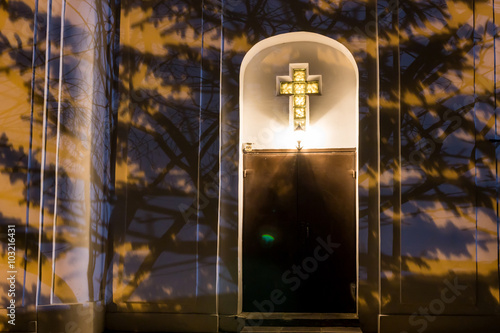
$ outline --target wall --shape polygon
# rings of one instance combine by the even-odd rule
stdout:
[[[63,303],[100,301],[106,294],[107,326],[149,323],[159,329],[174,329],[203,318],[207,330],[234,324],[234,315],[238,313],[238,230],[239,76],[243,57],[260,40],[290,32],[310,31],[338,40],[352,52],[359,69],[359,208],[360,314],[365,332],[381,331],[426,329],[428,333],[454,322],[468,328],[455,317],[475,314],[497,319],[500,312],[497,159],[498,149],[490,139],[497,139],[497,1],[397,1],[393,0],[279,1],[121,1],[120,49],[93,47],[115,41],[110,28],[117,20],[95,29],[94,22],[106,22],[99,12],[78,1],[39,1],[37,10],[31,2],[2,3],[2,107],[0,168],[2,225],[16,223],[19,236],[18,269],[23,278],[25,310],[27,323],[35,321],[36,287],[41,276],[39,306],[42,321],[58,320],[64,326]],[[440,297],[455,280],[465,289],[451,301]],[[114,59],[120,62],[120,76],[114,79]],[[115,90],[121,94],[104,99],[99,94]],[[432,316],[418,315],[421,308],[432,310]],[[105,257],[106,240],[113,245]],[[81,274],[77,276],[70,272],[73,267]],[[117,123],[112,114],[118,108]],[[41,275],[38,270],[39,248]]]
[[[116,182],[117,198],[112,217],[114,244],[112,289],[107,310],[107,327],[117,329],[146,325],[150,328],[180,330],[186,322],[194,324],[183,330],[207,331],[237,325],[235,317],[238,312],[238,219],[239,81],[241,63],[248,50],[258,42],[272,36],[295,31],[312,31],[338,40],[349,48],[361,68],[370,68],[360,80],[360,118],[366,118],[361,126],[367,138],[376,128],[375,104],[369,105],[368,96],[375,94],[376,67],[372,67],[375,43],[366,36],[366,11],[374,5],[366,1],[348,2],[343,9],[327,1],[312,3],[268,1],[264,3],[233,1],[207,1],[196,3],[185,1],[168,4],[163,1],[122,1],[120,87],[121,99],[119,115]],[[360,154],[363,173],[368,169],[367,161],[376,150],[372,149],[373,139]],[[365,213],[362,220],[363,228],[376,228],[376,213],[369,216]],[[361,201],[365,212],[376,210],[378,205],[371,203],[369,209],[366,194]],[[357,135],[348,135],[353,141],[341,143],[352,148]],[[340,145],[337,134],[332,132],[332,145]],[[351,134],[356,132],[355,118],[351,118]],[[327,82],[344,67],[337,66]],[[279,74],[287,75],[288,67],[279,68]],[[370,245],[363,246],[364,251],[377,243],[370,239]],[[282,98],[282,106],[287,108],[287,98]],[[311,75],[321,70],[311,67]],[[361,240],[366,243],[371,233]],[[354,21],[347,14],[355,13]],[[322,103],[319,96],[313,103]],[[369,300],[363,304],[376,304]],[[310,117],[324,116],[317,113]],[[376,279],[377,274],[369,274]]]
[[[160,309],[166,313],[183,315],[192,312],[205,316],[217,314],[225,320],[238,313],[238,186],[240,88],[239,78],[243,57],[255,45],[266,38],[296,31],[311,31],[340,41],[353,54],[359,69],[359,192],[360,314],[365,331],[377,331],[381,313],[383,328],[416,329],[410,320],[412,314],[437,299],[448,281],[466,284],[466,291],[452,303],[436,310],[448,322],[453,315],[498,313],[498,228],[496,209],[496,151],[489,139],[495,137],[496,81],[494,62],[496,33],[494,19],[497,7],[493,1],[478,2],[464,1],[401,2],[381,1],[319,1],[315,2],[249,1],[204,1],[203,6],[181,1],[170,7],[157,4],[145,5],[129,2],[123,8],[123,17],[130,17],[129,23],[122,22],[123,44],[129,48],[130,60],[123,65],[124,91],[133,91],[123,99],[130,102],[122,117],[125,133],[119,145],[132,156],[122,158],[124,191],[134,205],[120,221],[124,235],[116,242],[119,250],[114,281],[126,281],[131,287],[116,282],[115,293],[131,297],[135,289],[158,280],[151,270],[169,262],[192,273],[188,278],[178,272],[168,271],[169,278],[162,276],[169,284],[181,284],[184,295],[174,296],[166,289],[140,293],[140,306],[125,298],[116,303],[117,312],[134,308],[146,313],[160,308],[158,299],[173,305]],[[252,99],[276,111],[281,122],[286,124],[287,101],[271,102],[273,86],[267,95]],[[287,74],[288,68],[275,68],[270,76]],[[218,291],[210,292],[202,288],[215,281]],[[165,229],[153,228],[154,222],[167,220]],[[264,146],[264,136],[249,139]],[[161,252],[183,254],[161,258]],[[430,320],[425,322],[430,331],[435,321]],[[311,63],[311,74],[320,73]],[[163,207],[159,202],[171,202],[172,206]],[[200,257],[207,268],[203,274]],[[171,238],[175,243],[160,243]],[[254,134],[260,124],[254,124]]]
[[[217,330],[218,227],[219,183],[219,126],[220,29],[221,15],[220,6],[209,1],[201,2],[178,1],[174,4],[163,1],[123,1],[121,9],[121,61],[119,87],[120,97],[117,140],[116,199],[111,218],[113,241],[112,270],[108,282],[107,328],[125,331],[134,328],[146,330],[213,331]]]
[[[31,100],[30,95],[31,87],[33,35],[34,5],[29,5],[26,1],[25,6],[19,7],[12,5],[0,9],[2,46],[0,53],[2,68],[0,72],[0,98],[1,102],[0,113],[0,222],[2,230],[0,258],[0,287],[2,291],[0,307],[0,330],[4,331],[13,328],[7,321],[13,319],[6,316],[10,312],[7,308],[11,299],[16,300],[16,327],[27,331],[34,330],[36,318],[35,306],[35,295],[37,275],[37,264],[23,259],[28,246],[36,258],[37,249],[35,232],[38,226],[29,224],[26,218],[26,212],[36,214],[36,208],[28,209],[26,193],[28,172],[27,168],[30,154],[30,119]],[[15,269],[9,268],[8,251],[7,230],[7,225],[15,225],[16,234]],[[17,292],[15,297],[8,297],[10,283],[7,283],[8,271],[17,271],[15,287]]]
[[[1,201],[2,227],[8,223],[16,225],[16,326],[7,323],[5,306],[10,302],[6,292],[2,294],[0,331],[76,331],[95,332],[102,331],[104,314],[102,303],[104,291],[107,232],[110,211],[111,171],[111,144],[113,121],[111,82],[113,73],[113,60],[110,56],[110,44],[114,43],[112,24],[113,3],[100,1],[99,6],[85,1],[26,1],[13,1],[2,4],[2,66],[1,75],[3,105],[1,111],[2,154],[1,181],[4,187]],[[2,274],[6,273],[7,261],[2,260]],[[2,290],[6,290],[6,279],[2,276]],[[7,249],[5,240],[1,239],[3,250]]]
[[[401,2],[387,19],[379,21],[380,61],[380,172],[381,199],[380,222],[381,252],[381,312],[388,315],[381,320],[382,330],[388,329],[392,326],[408,330],[439,331],[440,321],[450,325],[460,323],[453,316],[478,314],[494,316],[499,314],[499,247],[497,190],[496,147],[490,140],[497,137],[496,112],[496,33],[495,20],[498,8],[493,1],[457,2],[435,1],[433,5]],[[452,295],[447,294],[453,289],[450,285],[462,288]],[[424,311],[429,311],[430,317],[423,316]],[[472,329],[462,325],[461,330]]]

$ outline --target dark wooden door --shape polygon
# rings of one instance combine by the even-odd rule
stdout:
[[[243,260],[243,311],[256,312],[356,312],[351,286],[356,282],[355,180],[352,173],[355,168],[355,152],[302,152],[298,153],[260,152],[244,154]]]

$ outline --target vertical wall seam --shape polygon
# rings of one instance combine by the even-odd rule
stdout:
[[[494,117],[495,123],[494,134],[494,138],[497,139],[497,112],[498,108],[497,91],[497,70],[496,47],[496,43],[498,36],[498,30],[496,24],[496,19],[495,0],[492,0],[492,12],[494,33],[493,36],[493,49],[494,57],[493,55],[494,67],[493,71],[494,79],[493,86],[494,110]],[[500,287],[500,231],[499,208],[499,188],[498,181],[499,183],[498,169],[497,146],[495,143],[494,147],[495,151],[495,158],[496,198],[496,213],[497,235],[497,274],[498,278],[497,282],[497,286]],[[500,300],[500,289],[499,287],[498,296]]]
[[[31,174],[32,162],[33,130],[34,117],[35,79],[35,74],[38,34],[38,7],[39,1],[35,0],[33,28],[33,41],[31,65],[32,66],[30,104],[30,118],[29,141],[28,156],[27,169],[26,192],[26,213],[25,217],[26,221],[25,226],[25,234],[26,244],[28,244],[27,236],[29,232],[29,223],[31,199],[30,191],[31,189]],[[26,286],[27,265],[28,259],[28,246],[25,246],[24,253],[24,262],[25,268],[23,276],[23,286]],[[22,294],[22,306],[26,306],[25,299],[26,287],[23,287]]]
[[[51,286],[50,303],[54,304],[55,280],[56,244],[57,246],[56,237],[56,233],[58,208],[59,176],[59,161],[60,143],[61,109],[63,66],[64,31],[65,23],[65,14],[66,0],[63,0],[61,6],[62,6],[61,10],[60,43],[59,60],[58,97],[57,104],[58,102],[56,138],[55,175],[54,206],[52,233],[52,267]]]
[[[473,98],[474,102],[473,109],[474,139],[474,159],[473,163],[474,167],[474,174],[475,196],[474,200],[475,224],[475,277],[476,281],[475,286],[475,304],[477,305],[478,301],[477,294],[478,296],[479,288],[478,284],[479,278],[478,249],[478,184],[477,179],[478,175],[477,170],[477,124],[476,109],[477,105],[476,84],[476,52],[479,44],[481,43],[476,43],[476,1],[474,0],[472,9],[473,15],[472,39],[473,69]]]
[[[42,142],[40,172],[40,198],[39,221],[38,259],[38,279],[36,295],[36,308],[39,304],[42,279],[42,255],[41,251],[43,236],[44,210],[45,201],[44,194],[45,169],[46,157],[47,115],[48,86],[49,84],[50,66],[49,59],[51,50],[50,43],[50,26],[51,22],[52,0],[48,0],[47,3],[46,42],[45,70],[44,79],[44,84],[43,107],[42,111],[43,115],[42,128]]]
[[[103,213],[99,214],[102,219],[101,224],[101,250],[104,257],[101,260],[101,270],[102,274],[98,297],[98,301],[105,301],[106,281],[104,281],[106,266],[107,247],[108,237],[105,236],[107,230],[109,230],[109,218],[111,214],[110,207],[111,198],[110,194],[111,188],[111,170],[112,158],[111,154],[112,148],[112,134],[113,94],[113,64],[113,33],[116,27],[116,23],[112,7],[111,0],[105,19],[111,26],[109,32],[102,26],[106,23],[102,22],[100,28],[105,30],[101,33],[105,36],[105,53],[106,83],[105,81],[107,105],[105,113],[106,131],[105,141],[107,146],[103,170],[104,188],[102,200],[100,202],[103,206]]]
[[[376,127],[377,143],[376,147],[377,151],[376,172],[377,177],[376,181],[377,205],[377,218],[376,216],[377,227],[378,260],[378,284],[377,288],[378,294],[378,313],[382,314],[381,293],[382,293],[381,286],[381,250],[380,213],[381,215],[380,204],[381,200],[380,195],[380,179],[381,181],[380,166],[381,161],[380,154],[381,150],[380,133],[380,58],[379,35],[379,15],[375,15],[376,22],[375,27],[375,41],[376,55],[375,59],[376,67],[376,98],[377,102],[376,113]],[[374,0],[375,10],[377,10],[378,1]]]
[[[223,70],[224,38],[224,1],[221,1],[220,12],[220,42],[219,65],[219,118],[218,116],[219,125],[218,134],[219,138],[218,161],[219,164],[218,169],[218,198],[217,221],[217,243],[216,266],[216,315],[220,317],[219,308],[220,296],[219,298],[220,288],[220,266],[221,262],[220,253],[220,238],[221,220],[222,182],[222,109],[222,101],[223,103],[222,94]],[[220,331],[220,318],[218,318],[217,323],[217,331]]]
[[[203,104],[203,71],[204,49],[204,19],[205,1],[203,0],[201,2],[201,29],[200,70],[200,75],[199,92],[200,96],[199,103],[198,134],[198,145],[197,174],[197,178],[196,213],[196,254],[195,258],[196,262],[196,270],[195,277],[196,280],[195,293],[197,299],[199,295],[199,243],[200,239],[199,235],[200,225],[199,227],[200,217],[200,199],[201,191],[200,186],[201,182],[200,180],[202,175],[201,164],[202,136],[202,128],[203,120],[202,116]]]
[[[396,51],[397,57],[397,71],[398,79],[397,83],[398,93],[398,101],[397,105],[398,109],[397,116],[397,127],[398,133],[394,136],[398,139],[397,148],[397,162],[396,171],[398,176],[397,180],[398,184],[397,188],[398,192],[397,201],[398,199],[398,209],[397,214],[398,218],[399,238],[398,251],[399,249],[398,257],[399,271],[397,272],[399,276],[399,295],[400,303],[403,304],[402,293],[402,283],[401,279],[402,273],[402,201],[402,157],[401,136],[402,126],[401,93],[402,88],[401,85],[401,34],[399,22],[399,9],[400,7],[399,0],[396,0],[396,29],[398,38],[398,42]]]

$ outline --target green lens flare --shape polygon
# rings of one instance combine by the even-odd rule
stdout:
[[[261,237],[262,241],[267,245],[269,245],[274,242],[275,238],[271,235],[267,234],[263,234]]]

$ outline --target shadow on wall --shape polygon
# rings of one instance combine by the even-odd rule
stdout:
[[[1,3],[0,79],[2,107],[0,111],[0,184],[0,217],[2,225],[15,225],[15,294],[3,293],[0,298],[1,330],[17,329],[31,331],[36,320],[35,305],[38,299],[38,305],[81,303],[102,300],[105,285],[104,268],[111,193],[114,187],[111,169],[114,146],[112,140],[116,120],[113,115],[113,59],[110,52],[114,47],[116,31],[111,29],[115,20],[113,3],[101,3],[97,10],[85,1],[54,2],[49,20],[44,6],[47,2],[11,1]],[[13,267],[8,266],[8,238],[1,239],[2,287],[7,287],[6,273]],[[7,322],[7,306],[14,299],[16,306],[16,325]],[[38,274],[43,281],[37,290]]]
[[[40,304],[65,303],[105,299],[116,308],[181,313],[215,313],[216,263],[220,259],[220,292],[222,308],[237,292],[237,219],[238,91],[239,67],[244,54],[259,40],[290,31],[310,31],[329,36],[349,46],[360,68],[360,284],[368,284],[378,272],[369,265],[374,231],[372,196],[379,180],[381,184],[382,277],[392,285],[391,276],[400,276],[403,293],[416,283],[430,292],[420,298],[410,292],[403,296],[422,303],[440,291],[443,279],[456,275],[475,282],[476,256],[480,262],[493,262],[498,259],[495,150],[488,141],[494,134],[494,101],[493,55],[481,52],[495,35],[491,23],[476,22],[475,36],[470,1],[400,2],[399,16],[394,17],[391,11],[378,13],[381,27],[398,22],[400,53],[392,53],[391,29],[380,29],[382,57],[380,64],[381,98],[381,180],[371,166],[377,164],[368,148],[374,146],[372,129],[376,99],[372,68],[377,51],[371,46],[374,17],[365,1],[224,1],[224,40],[221,40],[221,3],[217,1],[194,2],[180,0],[173,3],[162,1],[129,1],[121,5],[121,27],[128,30],[130,40],[122,40],[119,52],[116,45],[114,6],[93,14],[95,28],[89,36],[83,2],[66,6],[62,70],[59,74],[60,21],[62,8],[54,2],[52,20],[47,22],[44,8],[39,8],[34,25],[34,5],[25,1],[2,2],[0,11],[5,17],[0,34],[2,100],[0,140],[1,224],[16,224],[18,277],[26,275],[25,305],[35,305],[37,265],[29,264],[38,260],[38,232],[40,203],[44,213],[42,240],[42,285]],[[498,290],[494,288],[498,267],[479,267],[478,294],[489,304],[498,304]],[[37,28],[33,99],[31,94],[33,26]],[[47,24],[51,24],[49,60],[45,58]],[[217,258],[218,228],[222,247],[226,248],[223,257]],[[401,89],[392,86],[394,72],[400,73]],[[6,238],[2,238],[2,262],[6,262]],[[46,116],[46,146],[43,140],[44,112]],[[399,301],[385,294],[382,303]],[[119,81],[116,77],[116,61],[120,63]],[[482,75],[483,81],[474,81],[474,74]],[[45,96],[45,72],[49,78]],[[401,161],[394,157],[401,148]],[[113,245],[108,256],[106,250],[108,243]],[[9,299],[2,294],[2,307]],[[51,291],[53,273],[56,287]],[[465,294],[466,303],[474,296]],[[53,233],[54,213],[57,229]],[[376,299],[365,299],[371,305]]]

